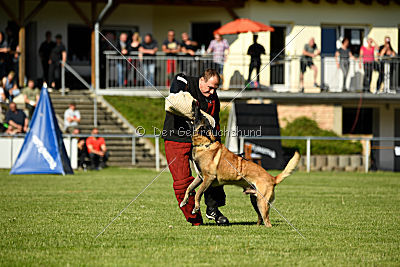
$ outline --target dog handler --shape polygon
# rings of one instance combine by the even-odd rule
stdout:
[[[191,184],[194,179],[191,173],[189,161],[191,159],[192,151],[191,129],[186,118],[166,112],[163,133],[163,138],[165,141],[165,151],[168,164],[173,163],[169,166],[173,179],[173,186],[177,200],[179,205],[184,198],[187,187]],[[198,102],[200,109],[211,115],[215,120],[216,130],[220,131],[219,120],[220,103],[216,91],[219,86],[220,81],[220,77],[217,71],[212,69],[208,69],[199,77],[187,77],[183,74],[179,74],[175,76],[171,84],[170,93],[177,93],[181,91],[188,91]],[[206,217],[210,219],[215,220],[218,225],[225,225],[230,224],[228,220],[217,208],[225,205],[225,194],[222,186],[218,187],[211,187],[205,191],[205,202],[207,206],[206,213]],[[186,205],[181,208],[186,220],[194,225],[201,225],[203,222],[201,213],[191,214],[194,207],[194,194],[192,193]]]

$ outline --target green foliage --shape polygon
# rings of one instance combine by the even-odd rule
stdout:
[[[351,154],[362,154],[362,144],[358,141],[344,141],[316,140],[311,142],[311,153],[314,155],[328,155]],[[286,125],[286,127],[281,129],[281,136],[330,136],[335,137],[339,136],[334,132],[329,130],[324,130],[320,128],[315,121],[307,117],[299,117],[294,120]],[[306,140],[282,140],[282,146],[284,147],[298,150],[302,154],[306,153]]]
[[[398,266],[400,261],[400,219],[399,215],[400,199],[400,180],[396,173],[330,173],[314,172],[310,174],[298,171],[276,187],[276,199],[273,205],[306,237],[305,241],[271,208],[270,217],[273,228],[267,228],[255,225],[257,216],[247,196],[243,195],[240,187],[224,186],[227,197],[227,206],[220,208],[233,224],[228,227],[217,227],[215,223],[205,218],[205,225],[193,228],[182,215],[173,192],[171,174],[165,172],[113,222],[99,238],[95,239],[96,235],[125,207],[129,204],[158,173],[152,170],[108,168],[101,171],[78,172],[74,175],[27,175],[9,176],[7,170],[0,170],[0,266],[214,266]],[[206,207],[202,200],[201,207],[203,215]]]
[[[130,97],[122,96],[105,96],[105,99],[119,111],[133,126],[137,127],[141,126],[146,130],[146,134],[158,134],[162,131],[165,117],[164,103],[165,99],[163,98]],[[220,111],[220,125],[222,130],[227,125],[229,114],[229,108]],[[164,142],[161,139],[160,148],[161,153],[165,154]],[[225,136],[222,136],[222,142],[225,142]],[[154,145],[154,138],[150,140]],[[223,109],[225,105],[221,105],[221,109]]]

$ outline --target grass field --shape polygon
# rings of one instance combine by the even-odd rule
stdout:
[[[9,176],[7,171],[0,171],[1,212],[0,223],[0,265],[115,265],[161,265],[174,266],[203,265],[218,266],[241,265],[254,266],[279,265],[400,265],[400,175],[393,173],[371,173],[367,175],[359,173],[296,173],[277,187],[275,205],[305,236],[305,241],[274,211],[270,212],[273,228],[257,227],[254,223],[257,217],[251,206],[248,196],[244,196],[239,188],[230,186],[225,188],[227,195],[227,206],[221,209],[233,224],[228,227],[219,227],[208,221],[202,227],[193,227],[186,223],[177,205],[172,188],[172,179],[169,173],[163,173],[96,241],[94,237],[158,174],[150,170],[134,170],[110,168],[99,172],[78,172],[72,176],[33,175],[19,176]]]

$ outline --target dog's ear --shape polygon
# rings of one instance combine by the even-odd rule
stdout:
[[[192,105],[192,113],[195,120],[200,118],[201,112],[200,114],[200,109],[199,104],[197,100],[193,100]]]

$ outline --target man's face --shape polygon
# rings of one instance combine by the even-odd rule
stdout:
[[[147,44],[151,43],[151,37],[148,35],[146,35],[144,40],[146,44],[147,42]]]
[[[16,109],[16,104],[14,103],[10,103],[9,107],[12,112],[14,112]]]
[[[183,41],[187,41],[188,39],[188,34],[186,33],[182,33],[182,39]]]
[[[76,135],[79,134],[80,134],[80,130],[76,128],[74,129],[72,134]]]
[[[76,107],[74,104],[70,104],[69,107],[70,109],[74,111]]]
[[[169,31],[168,34],[168,38],[169,40],[173,40],[175,37],[175,32],[173,31]]]
[[[56,42],[57,44],[61,44],[61,38],[56,38]]]
[[[92,131],[93,136],[94,135],[97,135],[98,133],[98,129],[96,128],[95,127]]]
[[[126,33],[122,33],[120,36],[120,41],[122,42],[126,42],[127,40],[127,34]]]
[[[215,40],[220,41],[221,39],[221,35],[217,34],[214,35]]]
[[[209,97],[215,93],[219,86],[219,81],[218,77],[214,76],[207,81],[202,77],[200,78],[199,82],[199,86],[200,90],[205,97]]]
[[[314,46],[315,42],[314,38],[311,38],[309,42],[309,46],[312,46],[310,47]]]
[[[31,89],[35,88],[34,87],[34,82],[32,81],[28,81],[28,87]]]

